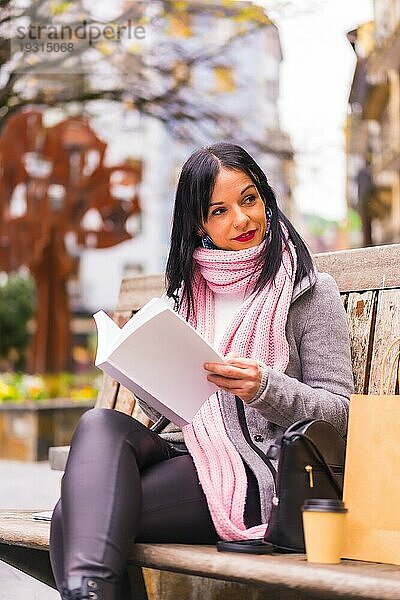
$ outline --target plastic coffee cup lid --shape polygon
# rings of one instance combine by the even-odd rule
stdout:
[[[308,511],[329,512],[344,513],[349,511],[345,508],[344,504],[341,500],[335,499],[315,498],[310,499],[306,499],[302,507],[302,511]]]

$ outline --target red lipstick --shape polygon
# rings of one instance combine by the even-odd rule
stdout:
[[[256,231],[257,230],[251,230],[247,232],[246,232],[235,238],[233,239],[236,241],[242,242],[246,242],[251,240],[254,238]]]

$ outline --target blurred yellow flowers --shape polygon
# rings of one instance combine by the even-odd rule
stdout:
[[[36,400],[56,398],[69,398],[75,400],[82,400],[95,399],[97,395],[101,382],[102,375],[97,372],[85,374],[80,374],[62,373],[54,375],[31,375],[20,373],[4,373],[0,374],[0,402],[23,402],[27,400]]]

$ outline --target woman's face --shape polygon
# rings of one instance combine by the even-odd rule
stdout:
[[[228,250],[236,250],[245,249],[259,245],[263,241],[265,236],[267,223],[264,203],[261,198],[254,183],[246,173],[242,171],[221,168],[217,177],[213,193],[210,200],[207,220],[203,225],[203,229],[219,249]]]

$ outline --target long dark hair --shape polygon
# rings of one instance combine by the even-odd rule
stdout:
[[[184,297],[188,302],[188,314],[193,307],[193,294],[192,285],[193,263],[192,259],[195,248],[201,245],[199,231],[207,220],[209,205],[219,171],[223,168],[245,172],[254,183],[266,207],[270,208],[272,212],[270,232],[270,242],[266,244],[260,256],[261,271],[253,291],[259,290],[275,278],[281,264],[282,256],[282,241],[288,249],[293,266],[293,258],[287,241],[279,224],[281,220],[286,226],[291,240],[296,248],[297,256],[297,267],[294,286],[306,275],[310,276],[313,269],[313,261],[305,243],[288,219],[278,207],[275,195],[268,182],[265,174],[256,162],[242,147],[229,143],[221,142],[195,151],[183,165],[176,192],[170,248],[166,269],[166,287],[168,296],[176,297],[176,291],[183,285],[182,301]]]

